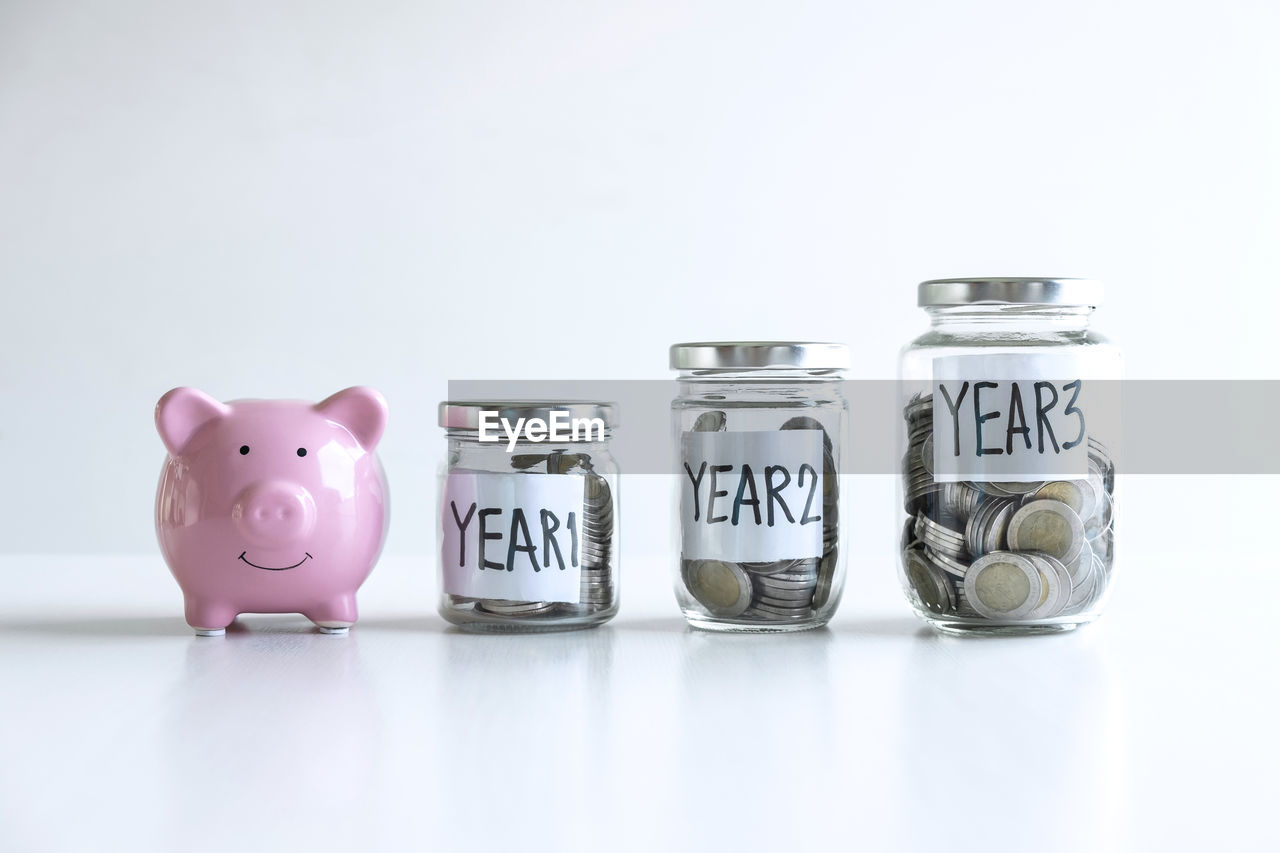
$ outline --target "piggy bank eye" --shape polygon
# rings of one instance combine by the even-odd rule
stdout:
[[[247,455],[250,451],[249,445],[244,445],[239,448],[239,453],[242,455]]]
[[[300,447],[297,450],[297,455],[300,457],[305,457],[307,454],[307,449]]]

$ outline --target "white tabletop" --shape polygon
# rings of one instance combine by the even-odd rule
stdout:
[[[1102,621],[1069,635],[1013,639],[958,639],[934,635],[908,613],[889,568],[854,560],[852,593],[829,629],[782,636],[720,636],[686,629],[667,590],[667,566],[657,559],[631,561],[623,613],[605,628],[551,635],[475,636],[447,628],[430,607],[434,578],[429,559],[385,559],[361,594],[362,619],[347,637],[320,635],[298,616],[245,617],[222,638],[195,638],[182,621],[179,593],[158,556],[0,558],[0,579],[10,593],[0,615],[0,850],[366,849],[548,849],[803,849],[821,843],[864,849],[1244,849],[1275,844],[1275,714],[1274,565],[1173,552],[1148,562],[1136,557]]]

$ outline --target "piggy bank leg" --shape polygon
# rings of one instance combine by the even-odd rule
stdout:
[[[354,595],[338,598],[307,610],[302,614],[315,623],[323,633],[346,633],[349,628],[357,619],[357,609]]]
[[[224,605],[187,599],[185,603],[185,617],[188,624],[198,636],[221,636],[225,634],[225,628],[233,622],[237,614],[236,609]]]

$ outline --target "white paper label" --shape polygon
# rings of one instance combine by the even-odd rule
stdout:
[[[816,429],[731,432],[685,432],[682,439],[681,505],[682,555],[687,559],[711,559],[764,562],[822,556],[823,468],[823,433]]]
[[[1071,355],[1003,354],[942,357],[933,360],[933,457],[935,481],[1028,482],[1087,478],[1088,472],[1088,387],[1077,359]]]
[[[585,478],[571,475],[498,474],[454,471],[446,479],[442,503],[442,555],[444,592],[458,596],[504,600],[579,603],[581,590],[581,539]]]

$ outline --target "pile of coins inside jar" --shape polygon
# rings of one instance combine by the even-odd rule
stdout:
[[[1113,515],[1114,465],[1104,445],[1089,438],[1087,479],[1033,482],[937,482],[934,478],[932,395],[918,394],[905,407],[909,448],[903,461],[905,509],[908,515],[901,541],[904,573],[918,608],[925,614],[1013,624],[1065,618],[1088,611],[1105,594],[1113,562]]]
[[[819,430],[823,437],[823,552],[821,557],[765,562],[734,562],[711,559],[682,559],[681,581],[688,592],[712,617],[762,622],[782,622],[807,619],[828,604],[837,567],[838,529],[838,478],[832,443],[823,426],[816,419],[801,416],[788,419],[780,428],[784,430]],[[709,411],[697,417],[693,430],[700,432],[717,432],[726,430],[727,417],[724,411]]]
[[[500,617],[517,617],[521,619],[551,618],[569,615],[585,615],[608,610],[616,605],[614,574],[611,565],[614,549],[614,504],[608,480],[593,470],[590,455],[585,453],[569,453],[559,450],[542,454],[512,454],[511,468],[534,475],[543,474],[576,475],[584,478],[584,503],[579,556],[581,575],[580,603],[467,598],[459,596],[448,596],[454,605],[474,604],[474,613]]]

